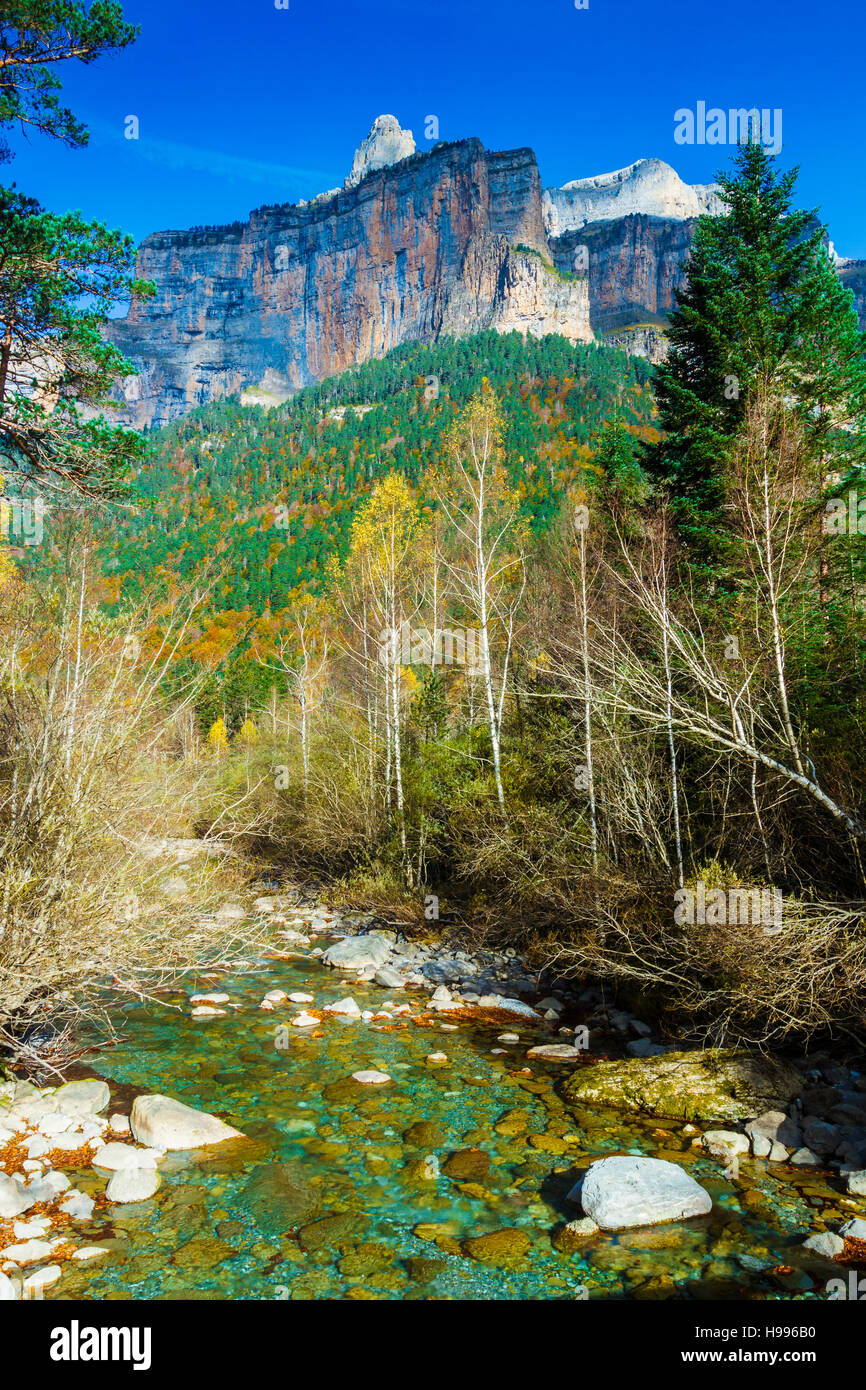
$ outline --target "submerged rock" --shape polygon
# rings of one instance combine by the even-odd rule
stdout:
[[[703,1123],[744,1120],[772,1109],[782,1109],[802,1087],[802,1076],[787,1062],[735,1049],[717,1049],[691,1052],[675,1052],[652,1058],[604,1061],[588,1065],[567,1080],[563,1091],[569,1103],[582,1105],[591,1104]]]
[[[306,1225],[318,1214],[320,1199],[300,1162],[269,1163],[257,1168],[243,1188],[242,1203],[252,1214],[263,1231],[268,1234],[277,1234]]]
[[[578,1061],[581,1056],[581,1050],[572,1044],[549,1044],[537,1045],[528,1049],[526,1054],[528,1058],[556,1061]]]
[[[673,1221],[707,1214],[712,1208],[712,1198],[690,1175],[677,1165],[664,1160],[629,1156],[615,1156],[591,1163],[581,1184],[580,1199],[583,1211],[605,1230],[618,1230]]]
[[[467,1148],[454,1153],[444,1162],[442,1170],[451,1180],[477,1182],[487,1177],[490,1169],[490,1156],[482,1150],[474,1148]]]
[[[158,1095],[137,1096],[131,1114],[131,1128],[136,1141],[150,1147],[177,1151],[197,1148],[219,1143],[232,1138],[244,1137],[241,1133],[213,1115],[195,1109],[169,1097]]]
[[[523,1264],[530,1249],[531,1243],[527,1233],[517,1228],[504,1228],[491,1233],[465,1239],[462,1243],[462,1250],[469,1257],[483,1264],[504,1268],[510,1268]]]

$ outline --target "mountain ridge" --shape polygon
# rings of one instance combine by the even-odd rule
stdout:
[[[153,232],[139,246],[136,274],[157,284],[156,298],[133,306],[125,319],[112,320],[106,332],[140,373],[121,381],[119,418],[137,427],[159,427],[199,406],[230,395],[275,404],[309,385],[409,341],[435,342],[440,335],[519,331],[536,336],[554,332],[577,344],[615,333],[618,346],[658,361],[665,352],[664,328],[680,288],[698,214],[723,207],[716,185],[688,185],[661,159],[643,159],[616,171],[545,188],[531,147],[491,152],[474,135],[417,151],[413,136],[392,116],[379,116],[357,150],[344,185],[304,202],[262,205],[243,222]],[[861,273],[841,262],[843,278],[851,284],[862,320],[866,320],[866,290]]]

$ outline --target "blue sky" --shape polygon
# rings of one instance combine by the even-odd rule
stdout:
[[[862,0],[843,0],[828,9],[800,0],[594,0],[583,11],[570,0],[294,0],[279,10],[273,0],[126,0],[126,16],[142,26],[141,40],[127,52],[87,68],[67,66],[63,73],[66,100],[92,127],[89,148],[69,152],[43,139],[16,143],[18,158],[0,173],[54,209],[78,208],[142,238],[150,231],[243,219],[252,207],[306,197],[343,182],[357,145],[379,112],[393,113],[425,149],[425,117],[436,115],[442,140],[477,135],[488,148],[533,147],[545,185],[611,170],[648,155],[663,158],[690,182],[708,182],[729,154],[723,147],[675,144],[674,111],[695,106],[782,108],[784,165],[800,163],[799,203],[820,206],[839,254],[866,257],[866,145],[861,109],[866,21]],[[128,115],[139,117],[139,140],[123,138]]]

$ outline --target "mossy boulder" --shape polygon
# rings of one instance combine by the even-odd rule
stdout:
[[[743,1121],[771,1110],[783,1110],[803,1086],[803,1078],[796,1068],[786,1061],[738,1049],[711,1049],[703,1051],[673,1052],[654,1057],[604,1061],[587,1066],[568,1078],[564,1086],[564,1096],[573,1107],[600,1106],[703,1124]]]
[[[531,1246],[530,1238],[525,1232],[517,1228],[503,1228],[497,1231],[476,1237],[466,1238],[462,1244],[463,1254],[483,1264],[503,1268],[515,1268],[524,1264]]]

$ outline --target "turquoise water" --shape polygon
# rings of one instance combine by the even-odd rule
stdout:
[[[721,1164],[695,1154],[677,1122],[624,1122],[622,1115],[567,1109],[556,1091],[563,1067],[526,1060],[524,1051],[543,1035],[520,1020],[507,1025],[522,1041],[492,1056],[505,1025],[462,1021],[455,1031],[442,1030],[443,1015],[429,1016],[432,1026],[327,1018],[315,1032],[291,1028],[288,1049],[275,1048],[275,1031],[306,1007],[287,1003],[268,1013],[257,1007],[267,989],[309,992],[319,1006],[350,994],[363,1010],[408,1001],[421,1013],[419,995],[394,996],[374,985],[346,984],[307,954],[196,982],[202,991],[223,990],[239,1008],[218,1019],[192,1020],[183,994],[164,996],[164,1004],[120,1004],[124,1026],[119,1044],[88,1056],[87,1070],[115,1083],[112,1110],[139,1091],[161,1092],[220,1115],[249,1137],[211,1150],[206,1162],[171,1154],[161,1166],[162,1182],[155,1199],[137,1206],[109,1209],[77,1231],[81,1243],[110,1241],[111,1253],[96,1266],[66,1271],[49,1298],[413,1299],[748,1298],[826,1297],[827,1266],[799,1246],[821,1221],[851,1216],[824,1178],[742,1159],[738,1179],[726,1180]],[[682,1163],[713,1194],[714,1208],[709,1217],[643,1231],[592,1237],[568,1254],[551,1243],[559,1227],[582,1214],[565,1197],[579,1173],[595,1157],[622,1152],[645,1153]],[[467,1148],[479,1148],[488,1159],[469,1156],[470,1179],[423,1176],[423,1161],[432,1153],[444,1167],[450,1155]],[[512,1233],[487,1264],[464,1241],[503,1229]],[[387,1072],[393,1080],[383,1087],[361,1086],[349,1077],[365,1067]],[[96,1193],[105,1181],[86,1173],[73,1175],[78,1186]],[[495,1125],[512,1110],[526,1112],[504,1128],[521,1133],[497,1133]],[[439,1131],[405,1136],[420,1121]],[[445,1065],[425,1060],[439,1050],[450,1058]]]

